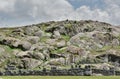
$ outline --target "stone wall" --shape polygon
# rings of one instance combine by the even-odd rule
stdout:
[[[53,67],[49,70],[48,70],[45,68],[42,69],[44,70],[7,70],[3,72],[0,72],[0,75],[6,75],[15,76],[22,75],[26,76],[33,75],[48,76],[92,76],[94,74],[100,74],[106,76],[116,75],[120,75],[120,71],[115,71],[114,69],[108,70],[93,69],[90,68],[90,66],[87,66],[84,68],[77,67],[73,68],[73,67],[69,69],[58,69],[55,67]]]

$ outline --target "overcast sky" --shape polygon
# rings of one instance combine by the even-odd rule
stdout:
[[[6,26],[8,27],[13,26],[17,26],[30,24],[43,22],[55,20],[55,21],[62,20],[70,19],[71,20],[88,20],[90,19],[95,20],[102,21],[110,23],[114,25],[120,25],[120,0],[0,0],[0,27]]]

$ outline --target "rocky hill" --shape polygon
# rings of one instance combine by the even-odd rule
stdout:
[[[117,70],[120,69],[120,28],[107,23],[89,20],[74,21],[70,20],[65,20],[67,21],[61,21],[55,22],[53,21],[45,23],[36,24],[25,26],[13,28],[1,28],[0,31],[0,70],[4,70],[9,68],[9,66],[15,67],[17,69],[41,69],[45,67],[49,69],[52,66],[56,66],[60,68],[67,68],[73,64],[79,64],[83,66],[86,64],[88,64],[92,65],[92,67],[100,69],[108,69],[111,67],[115,67]]]

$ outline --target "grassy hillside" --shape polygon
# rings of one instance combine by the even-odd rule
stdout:
[[[0,77],[0,79],[120,79],[120,77],[118,76],[108,76],[110,77],[106,76],[100,76],[94,77],[96,76],[88,76],[90,77],[86,76],[82,77],[84,76],[18,76],[10,77],[12,76],[7,76],[5,77]]]
[[[48,68],[49,69],[53,66],[66,69],[66,68],[71,66],[72,64],[77,65],[84,65],[88,64],[97,69],[108,69],[108,70],[112,67],[119,71],[120,69],[120,41],[120,28],[114,26],[110,24],[102,22],[88,20],[74,21],[70,20],[66,20],[64,21],[58,21],[56,22],[52,21],[50,22],[37,24],[19,27],[13,28],[0,28],[0,71],[2,74],[12,66],[15,70],[23,69],[28,70],[40,70],[44,68]]]

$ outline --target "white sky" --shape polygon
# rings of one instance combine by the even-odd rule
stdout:
[[[0,27],[7,26],[17,26],[29,24],[36,23],[44,22],[49,21],[55,20],[55,21],[68,19],[75,20],[87,20],[91,19],[94,20],[102,21],[110,23],[114,25],[120,25],[120,0],[0,0]]]

